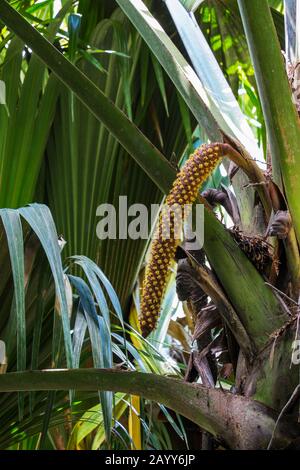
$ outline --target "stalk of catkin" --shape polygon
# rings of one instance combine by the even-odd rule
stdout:
[[[155,328],[160,312],[162,300],[164,295],[169,269],[176,252],[177,247],[180,243],[180,238],[178,235],[178,219],[176,216],[178,209],[183,217],[187,215],[183,210],[184,206],[195,202],[199,188],[211,173],[223,156],[223,144],[211,144],[203,145],[196,150],[189,158],[179,173],[168,196],[164,207],[174,208],[174,211],[163,210],[160,215],[157,231],[151,247],[150,259],[146,269],[142,293],[140,320],[142,334],[145,338]]]

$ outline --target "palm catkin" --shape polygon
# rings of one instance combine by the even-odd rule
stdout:
[[[145,337],[155,328],[159,314],[167,280],[169,268],[171,263],[174,258],[177,247],[181,241],[177,235],[177,228],[176,210],[170,213],[170,219],[168,211],[162,211],[160,215],[156,236],[152,243],[149,263],[146,268],[145,277],[143,285],[140,320],[142,335]],[[166,207],[178,207],[180,211],[183,211],[184,205],[191,204],[196,200],[199,188],[211,173],[224,154],[223,144],[207,144],[198,148],[189,158],[178,174],[176,179],[170,192],[166,199]],[[182,217],[187,215],[182,213]]]

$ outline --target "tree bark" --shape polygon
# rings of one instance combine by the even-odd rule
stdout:
[[[181,380],[157,375],[137,372],[130,372],[111,369],[79,369],[75,370],[53,370],[18,372],[5,374],[0,376],[0,392],[32,391],[43,390],[62,390],[75,389],[83,391],[101,390],[118,391],[141,396],[147,399],[162,403],[197,424],[231,449],[265,449],[270,441],[277,417],[276,413],[263,405],[248,398],[230,393],[221,389],[209,389],[201,385],[185,383]],[[273,443],[274,448],[283,448],[290,444],[299,434],[299,430],[295,427],[282,422],[278,426]]]

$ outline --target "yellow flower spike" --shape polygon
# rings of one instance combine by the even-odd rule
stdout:
[[[167,279],[169,269],[171,262],[175,255],[180,240],[174,238],[174,228],[176,225],[176,217],[172,216],[168,221],[169,216],[168,211],[163,211],[160,216],[158,227],[158,239],[154,240],[151,247],[150,260],[146,268],[141,305],[140,323],[143,336],[146,337],[155,328],[159,314]],[[220,159],[225,155],[223,145],[218,143],[214,144],[203,145],[194,152],[189,158],[179,173],[177,173],[177,177],[169,194],[166,199],[166,205],[170,207],[180,203],[181,209],[189,200],[190,204],[196,200],[199,188],[216,166]],[[170,236],[166,238],[168,231]]]

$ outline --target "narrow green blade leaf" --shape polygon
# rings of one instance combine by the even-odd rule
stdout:
[[[90,259],[84,256],[76,256],[72,257],[77,261],[76,262],[80,261],[85,264],[94,272],[105,288],[106,291],[112,304],[120,322],[124,328],[124,323],[122,309],[117,295],[110,282],[98,265]]]
[[[80,278],[75,276],[69,275],[70,282],[73,284],[79,295],[81,304],[84,312],[91,342],[94,367],[99,368],[110,368],[113,366],[110,334],[107,324],[102,317],[98,317],[96,310],[92,293],[87,284]],[[112,415],[112,404],[113,394],[110,392],[104,392],[100,392],[100,397],[104,421],[107,442],[110,442]],[[101,290],[99,282],[97,286],[93,279],[91,284],[93,289],[93,292]],[[90,277],[88,274],[87,276],[90,282]],[[99,294],[95,296],[99,298]]]
[[[215,141],[220,139],[220,133],[216,121],[209,108],[209,101],[207,92],[204,88],[193,70],[173,43],[161,26],[152,15],[144,3],[140,0],[117,0],[119,5],[132,22],[169,76],[198,121],[205,129],[208,137]]]
[[[55,96],[51,96],[52,100],[41,100],[42,114],[38,112],[41,94],[42,94],[46,76],[46,67],[34,53],[30,60],[22,85],[19,97],[16,88],[14,91],[18,104],[13,111],[7,131],[6,152],[3,162],[2,187],[0,198],[0,205],[16,208],[31,202],[34,194],[36,181],[40,170],[45,142],[53,119],[55,103]],[[47,30],[46,36],[49,41],[53,41],[63,18],[72,4],[72,0],[68,0],[55,19],[50,24]],[[15,138],[15,129],[18,129],[18,139]],[[37,132],[37,142],[35,142],[35,129]],[[20,80],[20,73],[16,79]],[[14,155],[13,160],[10,155]]]
[[[80,362],[80,356],[84,339],[86,331],[87,325],[87,323],[84,315],[78,307],[77,311],[75,323],[73,332],[73,336],[74,364],[74,368],[79,368]]]
[[[182,4],[185,8],[186,10],[191,11],[195,11],[198,7],[204,0],[180,0]]]
[[[282,186],[281,182],[282,178],[289,208],[291,213],[298,241],[300,241],[300,206],[299,202],[300,170],[299,150],[300,146],[300,128],[299,119],[293,99],[290,87],[288,81],[276,32],[267,0],[252,0],[251,4],[244,0],[239,0],[238,2],[253,63],[260,96],[268,133],[272,162],[273,177],[278,186]]]
[[[4,81],[0,80],[0,105],[6,105],[6,86]]]
[[[25,307],[25,288],[24,265],[24,251],[22,227],[20,217],[17,211],[6,209],[1,209],[0,213],[6,234],[7,238],[13,277],[14,285],[14,297],[16,316],[17,350],[17,370],[21,371],[26,369],[26,330]],[[19,419],[22,420],[24,411],[24,394],[19,394]]]
[[[49,210],[45,205],[37,204],[33,204],[27,207],[19,209],[20,213],[32,228],[40,240],[49,262],[53,276],[58,300],[60,307],[61,318],[64,336],[65,352],[66,356],[67,366],[71,368],[73,363],[73,355],[71,339],[68,306],[64,281],[64,276],[61,259],[57,233],[53,219]]]
[[[164,78],[161,66],[160,64],[153,55],[151,55],[152,61],[152,62],[155,74],[159,87],[164,104],[167,116],[169,116],[168,103],[166,93]]]
[[[47,399],[45,407],[44,416],[41,433],[41,436],[39,444],[39,450],[46,449],[45,445],[48,431],[49,429],[50,421],[53,408],[55,399],[56,391],[49,391],[47,395]]]
[[[26,334],[25,311],[25,292],[24,269],[24,251],[22,225],[21,224],[20,217],[17,211],[8,209],[1,209],[0,214],[4,227],[6,233],[12,269],[14,285],[14,297],[16,310],[17,326],[17,369],[20,371],[26,369]]]
[[[258,159],[262,159],[261,153],[258,147],[251,130],[228,83],[225,78],[217,61],[193,15],[188,13],[179,0],[164,0],[171,15],[191,60],[194,66],[194,68],[204,87],[208,92],[208,98],[210,102],[209,108],[220,127],[224,132],[234,137],[240,141],[252,156]]]
[[[0,1],[0,18],[21,38],[27,43],[37,55],[74,93],[107,128],[144,170],[155,182],[159,188],[163,191],[170,187],[173,181],[173,175],[171,175],[172,168],[170,164],[165,160],[163,156],[139,130],[104,94],[93,82],[67,59],[48,41],[40,34],[19,14],[5,1]],[[156,167],[156,171],[154,173],[148,165],[151,160]],[[202,113],[202,117],[206,119],[207,109]],[[190,91],[188,88],[184,94],[189,95]],[[158,157],[153,161],[153,153]],[[195,112],[198,108],[194,105]]]

